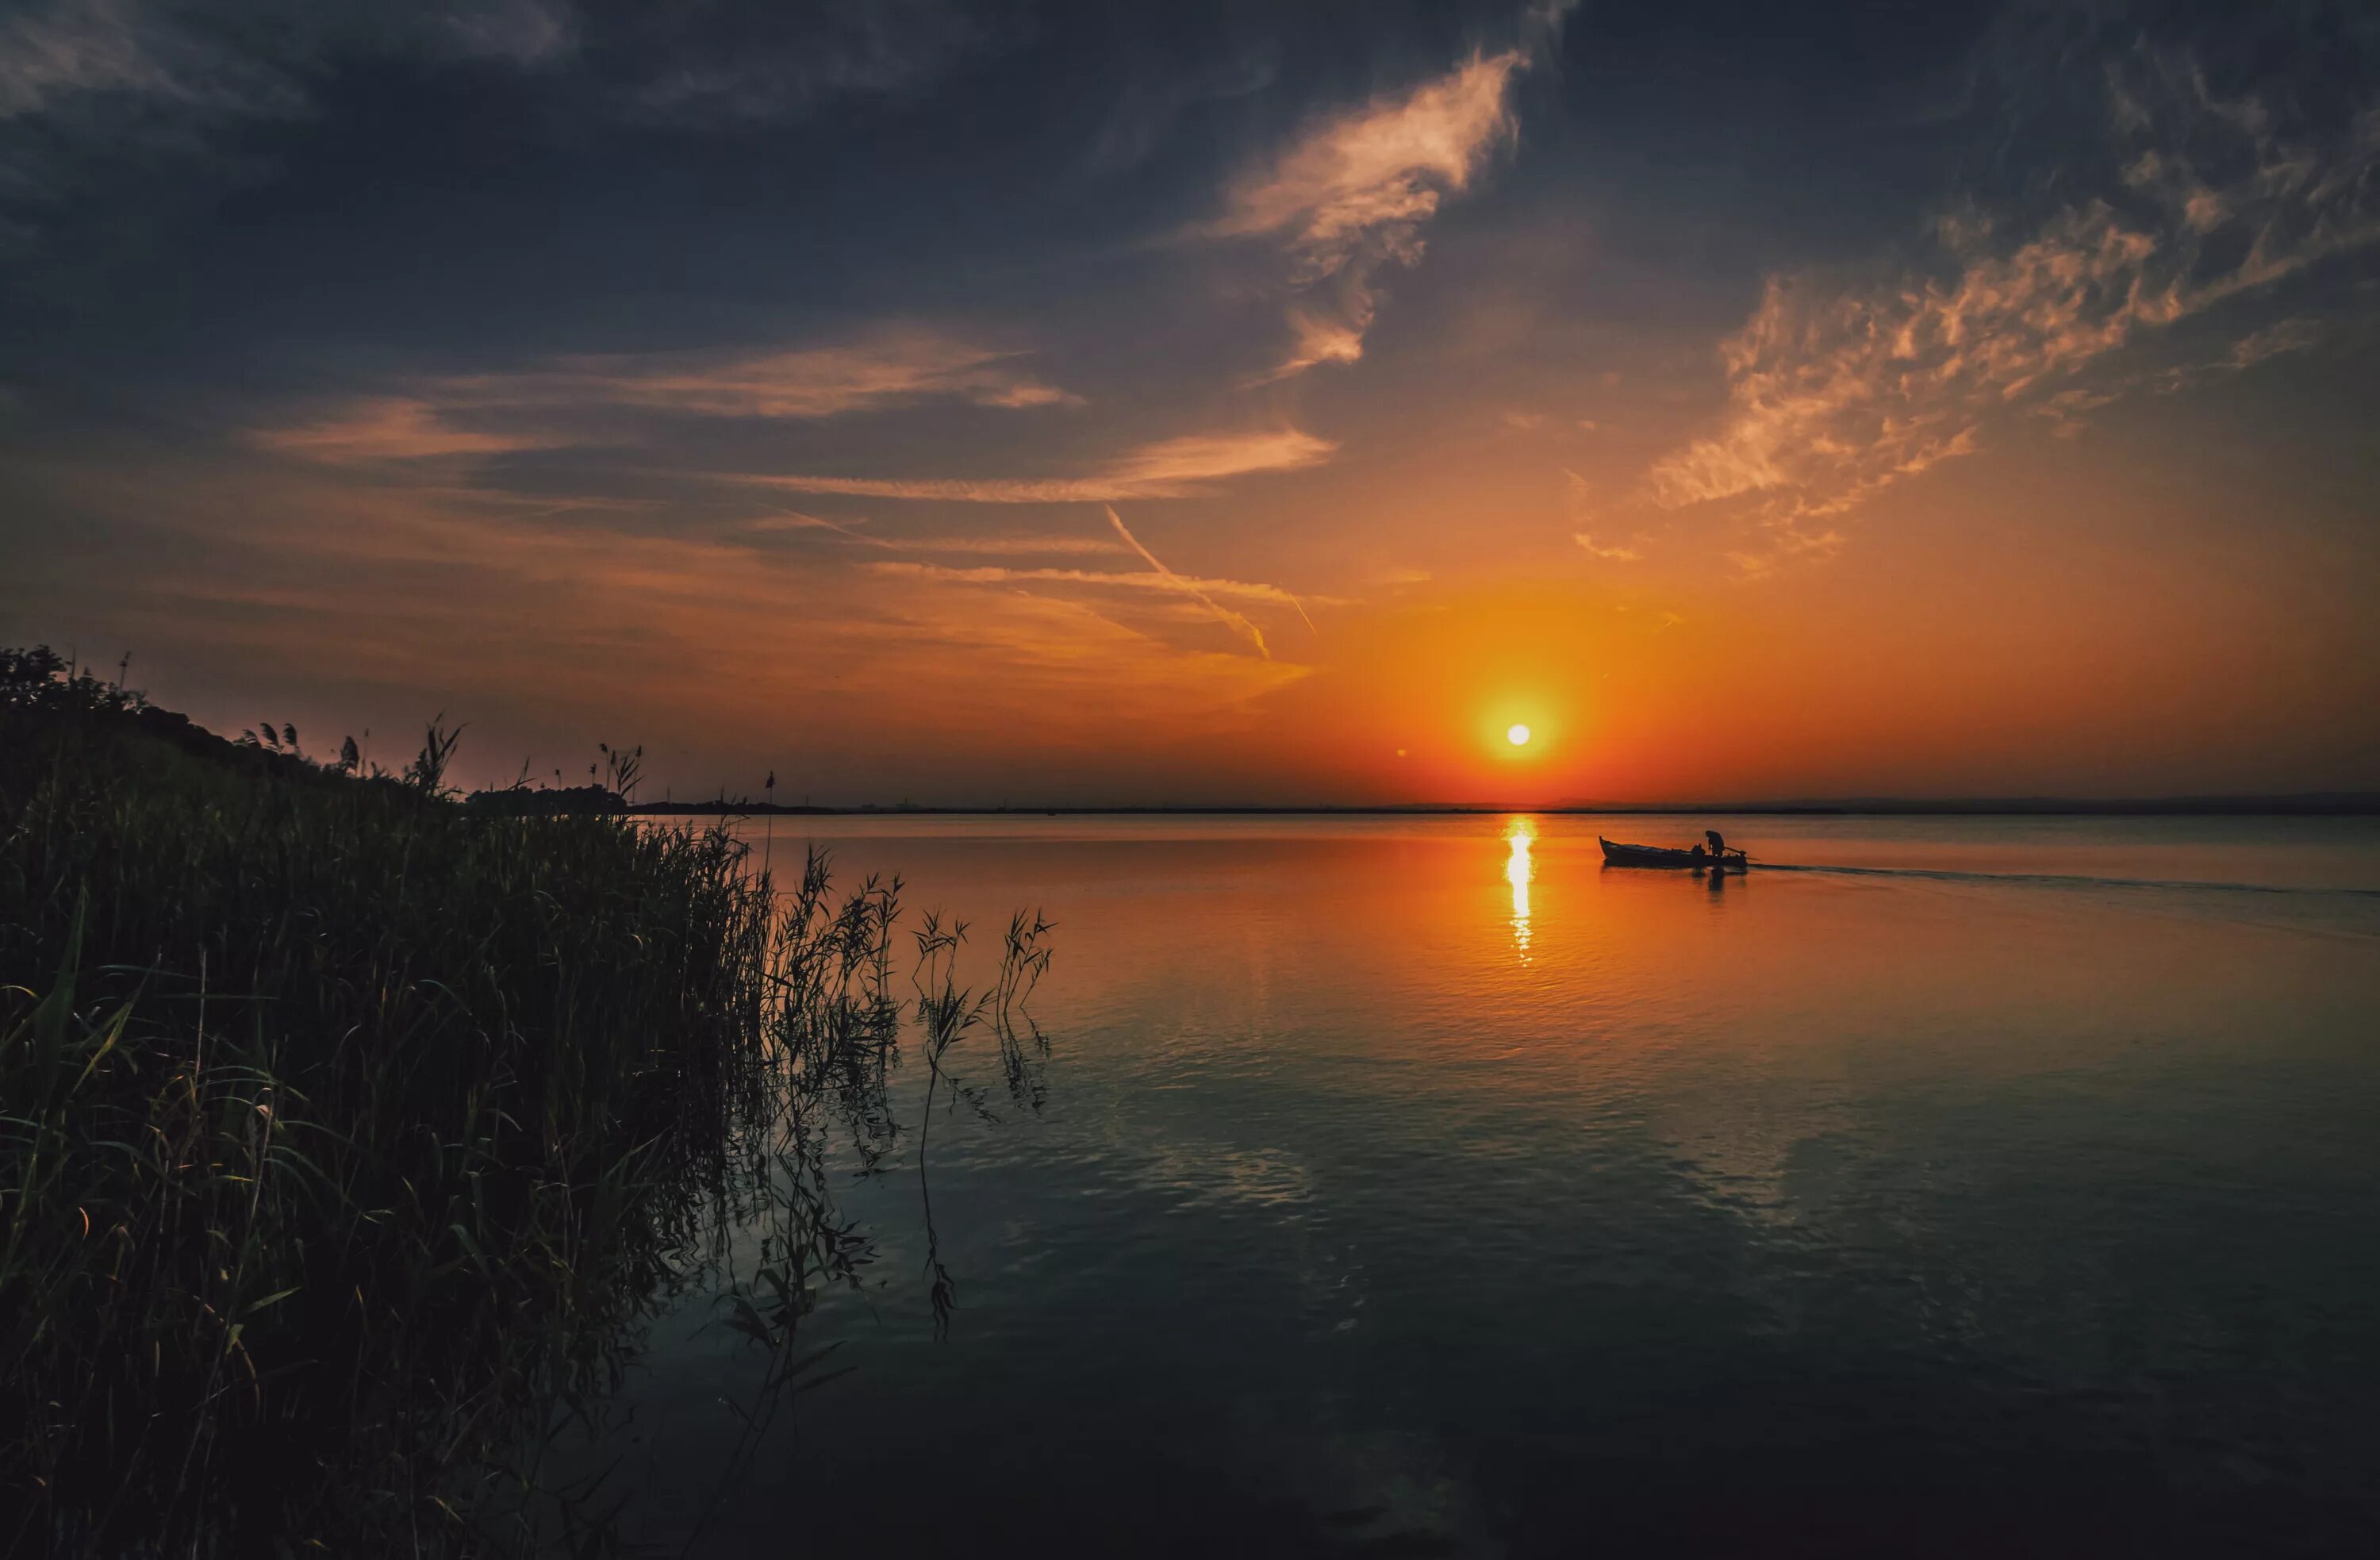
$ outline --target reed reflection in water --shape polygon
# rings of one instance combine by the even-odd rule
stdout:
[[[1545,814],[1426,819],[849,819],[808,823],[848,872],[903,871],[911,903],[991,923],[1021,903],[1047,909],[1059,949],[1034,1011],[1056,1041],[1042,1113],[937,1114],[930,1140],[938,1257],[960,1285],[947,1342],[936,1344],[917,1188],[896,1177],[850,1186],[843,1207],[881,1240],[869,1290],[823,1294],[807,1336],[851,1371],[755,1448],[695,1553],[766,1553],[796,1525],[826,1550],[903,1555],[1041,1542],[1050,1554],[1670,1553],[2267,1554],[2339,1549],[2379,1521],[2380,1247],[2359,1238],[2379,1177],[2380,829],[2352,822],[1580,818]],[[697,1305],[639,1371],[632,1535],[675,1546],[681,1504],[707,1500],[739,1426],[717,1406],[750,1369]],[[1689,839],[1706,823],[1779,863],[1718,886],[1685,872],[1605,869],[1595,837]]]

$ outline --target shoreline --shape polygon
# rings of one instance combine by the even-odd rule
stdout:
[[[1307,805],[1056,806],[808,806],[714,798],[700,803],[641,802],[624,809],[630,815],[674,816],[1457,816],[1525,813],[1536,816],[1647,816],[2232,817],[2380,817],[2380,794],[2319,794],[2293,797],[2184,798],[2162,799],[1979,798],[1936,801],[1868,798],[1826,801],[1528,805],[1472,803],[1362,806]]]

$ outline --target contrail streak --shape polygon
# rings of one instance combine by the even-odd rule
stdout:
[[[1195,584],[1173,573],[1131,533],[1113,506],[1106,506],[1105,511],[1118,535],[1157,572],[1204,604],[1219,620],[1247,636],[1265,660],[1271,660],[1269,648],[1259,628],[1247,617],[1220,605]]]

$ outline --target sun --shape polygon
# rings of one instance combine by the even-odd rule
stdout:
[[[1525,746],[1531,739],[1531,730],[1525,724],[1513,724],[1505,734],[1508,742],[1515,747]]]

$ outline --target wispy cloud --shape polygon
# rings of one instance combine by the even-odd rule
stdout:
[[[788,118],[839,96],[892,94],[926,81],[994,34],[950,0],[882,0],[836,6],[601,6],[564,0],[421,0],[399,6],[324,3],[238,6],[169,0],[29,0],[0,19],[0,130],[11,121],[48,116],[56,139],[38,150],[47,161],[62,143],[142,142],[183,155],[204,150],[211,132],[245,118],[306,116],[320,106],[323,84],[349,61],[390,58],[485,61],[542,70],[571,63],[585,73],[581,101],[614,116],[711,124]],[[55,182],[55,171],[0,166],[0,180],[37,189]]]
[[[0,121],[20,119],[61,109],[78,99],[98,94],[146,99],[227,112],[286,112],[303,104],[303,94],[283,72],[191,26],[171,10],[141,0],[55,0],[20,8],[0,21]]]
[[[975,584],[1055,584],[1192,595],[1200,598],[1220,596],[1296,609],[1298,598],[1277,587],[1257,582],[1157,573],[1054,567],[1020,567],[998,566],[959,567],[907,560],[881,560],[865,567],[880,575]]]
[[[858,523],[848,523],[791,510],[782,510],[744,522],[738,529],[742,533],[758,535],[804,531],[823,533],[841,542],[886,551],[934,555],[1032,556],[1116,554],[1126,550],[1120,543],[1102,537],[1040,533],[1002,533],[905,537],[873,534],[858,529]]]
[[[1134,586],[1082,585],[1024,568],[1006,580],[879,555],[843,563],[771,548],[763,539],[653,533],[527,512],[510,495],[355,481],[347,472],[298,466],[266,469],[208,465],[174,469],[175,506],[145,506],[141,534],[205,540],[200,560],[174,545],[146,547],[115,583],[150,632],[188,647],[246,646],[259,659],[403,668],[408,686],[460,690],[482,711],[536,687],[541,709],[597,726],[630,708],[646,720],[698,730],[781,725],[792,709],[839,732],[884,734],[888,709],[943,739],[962,736],[992,753],[1055,741],[1110,742],[1120,729],[1180,739],[1183,721],[1234,720],[1246,702],[1309,674],[1305,666],[1194,644],[1134,623],[1111,603],[1163,620],[1178,589],[1135,571]],[[802,655],[759,658],[744,676],[712,676],[721,643],[769,643],[791,620],[802,624]],[[152,493],[155,467],[78,475],[86,494]],[[1263,587],[1237,581],[1200,581],[1217,599],[1277,605]],[[376,582],[360,593],[323,583],[359,578]]]
[[[2059,438],[2078,438],[2086,429],[2088,414],[2138,391],[2171,396],[2240,373],[2277,358],[2313,350],[2335,340],[2343,328],[2338,323],[2292,317],[2249,333],[2215,358],[2107,377],[2088,385],[2076,385],[2046,395],[2029,408],[2035,416],[2047,420]]]
[[[1183,575],[1172,570],[1134,535],[1111,506],[1104,510],[1116,540],[1094,539],[1106,551],[1133,553],[1149,567],[1146,572],[1070,567],[989,566],[960,567],[912,560],[882,560],[866,566],[875,575],[939,583],[1012,587],[1051,586],[1179,598],[1249,641],[1263,660],[1273,660],[1271,649],[1260,627],[1246,615],[1223,603],[1237,602],[1252,606],[1286,607],[1313,628],[1299,597],[1279,587],[1260,582]]]
[[[955,398],[988,407],[1015,408],[1081,404],[1081,398],[1024,372],[1017,353],[996,351],[929,331],[885,333],[861,342],[725,359],[702,355],[574,358],[545,372],[451,381],[465,398],[479,394],[498,404],[562,404],[589,400],[706,416],[816,420],[922,398]]]
[[[793,492],[993,504],[1096,502],[1192,496],[1210,491],[1212,483],[1231,477],[1302,469],[1328,460],[1337,445],[1293,429],[1245,434],[1190,435],[1145,445],[1083,476],[1028,479],[941,479],[848,478],[816,475],[757,476],[740,480]]]
[[[541,67],[577,48],[578,15],[566,0],[434,0],[408,6],[296,6],[250,8],[195,6],[166,0],[29,0],[0,18],[0,196],[38,202],[64,196],[95,154],[205,160],[224,132],[241,122],[306,116],[318,107],[320,83],[342,60],[363,57],[487,61]]]
[[[1024,534],[970,536],[932,536],[895,540],[891,545],[924,553],[957,555],[1035,556],[1038,555],[1111,555],[1124,550],[1115,542],[1102,537],[1027,533]]]
[[[2157,58],[2114,73],[2107,114],[2118,186],[2029,224],[1998,221],[1973,208],[1936,224],[1937,265],[1860,286],[1813,274],[1771,278],[1754,317],[1720,347],[1730,392],[1720,428],[1658,460],[1648,473],[1651,496],[1664,507],[1747,498],[1775,536],[1771,554],[1831,550],[1842,538],[1829,524],[1886,486],[1980,448],[1991,421],[2012,407],[2070,420],[2131,389],[2169,388],[2316,344],[2320,332],[2301,323],[2277,332],[2250,331],[2214,363],[2160,374],[2119,370],[2113,356],[2143,337],[2380,239],[2380,110],[2366,109],[2341,134],[2288,130],[2263,103],[2219,98],[2187,62]]]
[[[0,22],[0,120],[36,114],[57,99],[93,91],[151,91],[178,95],[192,89],[169,58],[161,58],[157,43],[128,24],[134,6],[104,0],[85,0],[84,4],[18,12]]]
[[[1423,229],[1447,198],[1468,189],[1498,146],[1509,140],[1516,128],[1509,100],[1513,81],[1534,60],[1533,49],[1517,47],[1494,54],[1476,54],[1445,75],[1321,119],[1297,137],[1271,163],[1246,173],[1227,190],[1225,212],[1201,230],[1213,238],[1276,238],[1291,256],[1293,298],[1286,311],[1293,348],[1272,377],[1294,374],[1320,363],[1357,361],[1382,296],[1377,274],[1385,264],[1415,264],[1424,253]],[[1532,39],[1548,36],[1567,6],[1554,6],[1531,14]]]
[[[470,429],[451,421],[444,408],[431,400],[411,396],[373,396],[347,402],[320,418],[250,431],[249,443],[273,452],[332,464],[434,459],[440,457],[486,456],[539,447],[552,442],[530,435]]]
[[[897,94],[925,86],[969,52],[993,44],[1000,30],[954,0],[871,0],[866,4],[746,6],[630,6],[605,18],[607,43],[614,53],[646,63],[623,86],[625,104],[640,115],[683,122],[712,124],[777,120],[809,111],[825,99]]]
[[[572,445],[595,437],[585,426],[589,412],[625,410],[685,417],[817,420],[938,399],[1010,409],[1080,404],[1081,399],[1026,372],[1018,353],[995,350],[929,329],[885,330],[855,342],[754,354],[680,353],[572,356],[523,372],[438,377],[406,387],[402,393],[344,401],[290,422],[251,431],[250,441],[262,447],[332,461],[404,460]]]
[[[1563,468],[1573,522],[1589,522],[1595,518],[1597,511],[1592,485],[1576,471]],[[1591,532],[1582,530],[1573,533],[1573,541],[1585,553],[1600,559],[1615,562],[1641,561],[1642,552],[1632,546],[1598,542]]]
[[[2173,394],[2210,379],[2239,373],[2279,357],[2313,350],[2335,339],[2340,328],[2335,323],[2301,318],[2281,320],[2240,338],[2221,357],[2201,363],[2178,365],[2147,377],[2146,384],[2159,393]]]

